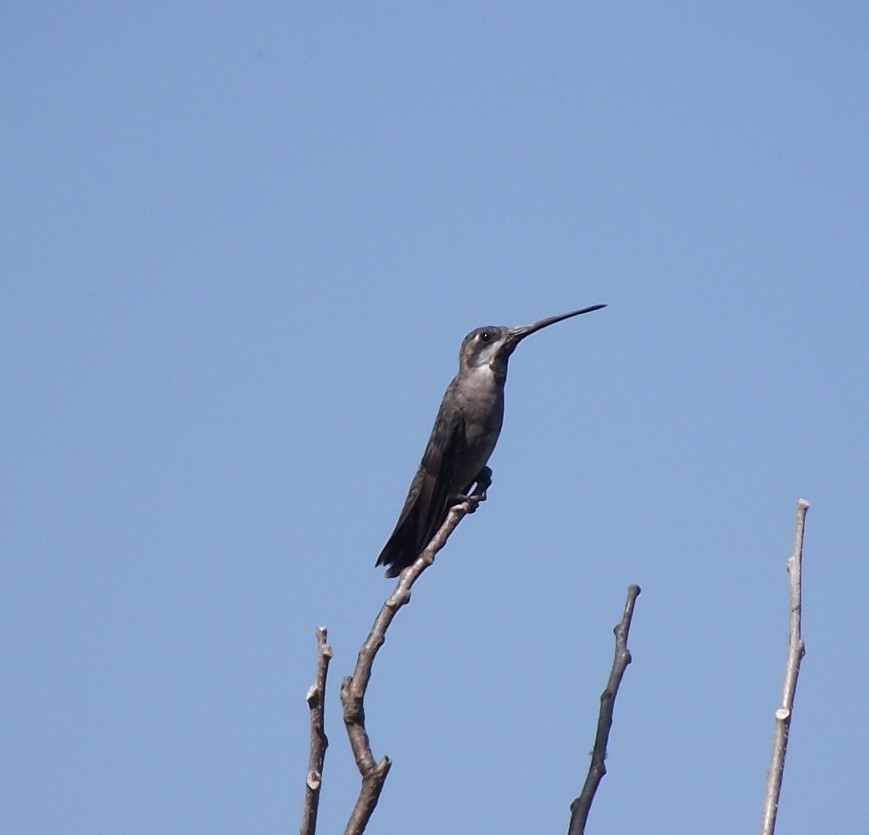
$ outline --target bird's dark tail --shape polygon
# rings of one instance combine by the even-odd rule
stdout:
[[[451,486],[455,468],[456,457],[461,447],[460,437],[463,424],[460,412],[454,410],[445,416],[442,407],[422,460],[412,483],[399,519],[393,532],[378,558],[375,565],[387,565],[386,577],[397,577],[402,571],[413,563],[435,535],[447,516]]]
[[[398,577],[403,570],[413,564],[440,528],[447,515],[446,509],[428,519],[421,519],[419,502],[415,501],[411,506],[405,508],[393,532],[377,559],[376,565],[387,566],[386,578]]]

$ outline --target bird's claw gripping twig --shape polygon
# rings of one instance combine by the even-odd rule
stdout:
[[[459,494],[456,498],[456,503],[468,502],[469,506],[468,513],[474,513],[480,503],[486,500],[487,496],[487,491],[492,482],[492,470],[485,465],[472,483],[475,487],[474,492],[470,493],[470,484],[466,494]]]

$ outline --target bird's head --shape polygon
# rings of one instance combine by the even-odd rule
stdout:
[[[490,366],[494,369],[505,368],[508,359],[522,339],[533,333],[551,325],[569,318],[600,309],[607,305],[595,305],[578,310],[546,318],[530,325],[511,328],[503,326],[484,326],[471,331],[463,340],[459,355],[460,369],[472,371]]]

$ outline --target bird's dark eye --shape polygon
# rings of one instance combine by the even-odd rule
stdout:
[[[492,334],[488,331],[482,331],[479,335],[480,340],[484,343],[489,343],[492,338]]]

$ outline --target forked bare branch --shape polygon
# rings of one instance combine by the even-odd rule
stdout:
[[[487,480],[478,484],[473,494],[465,501],[453,506],[440,529],[413,564],[403,571],[393,592],[383,605],[375,620],[371,630],[359,652],[353,674],[342,681],[341,692],[344,720],[353,754],[362,779],[360,791],[344,835],[360,835],[365,829],[377,804],[391,765],[391,759],[386,755],[377,763],[374,758],[365,724],[364,700],[370,679],[373,662],[385,639],[386,632],[400,608],[409,602],[412,587],[426,569],[434,562],[435,556],[444,546],[448,538],[464,516],[474,511],[485,496],[488,485]]]

